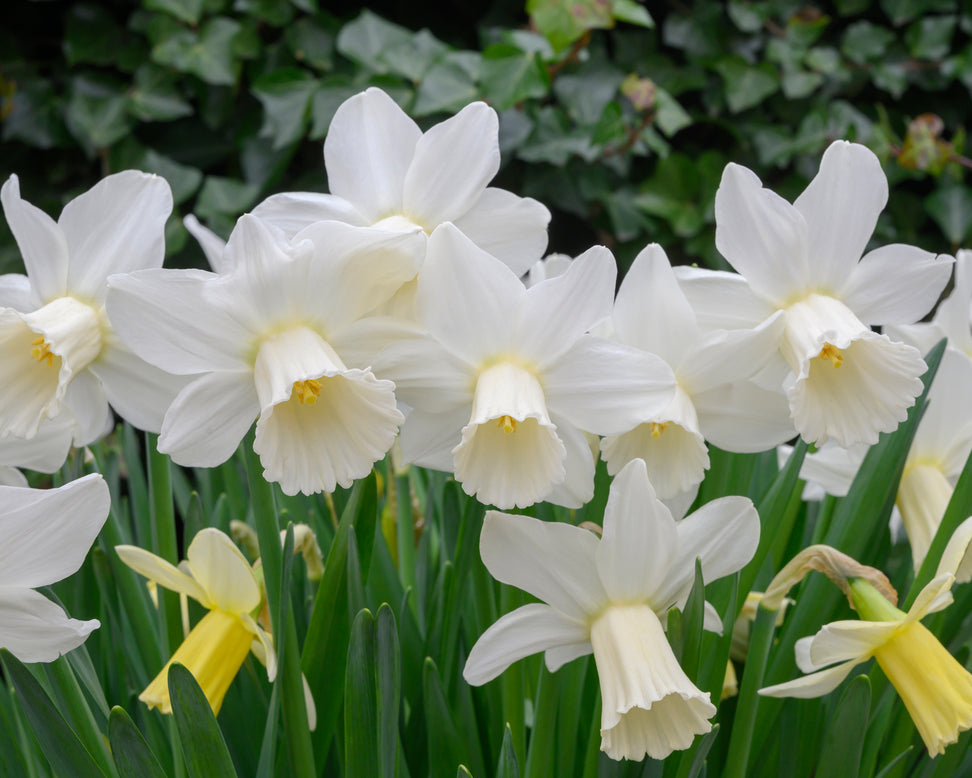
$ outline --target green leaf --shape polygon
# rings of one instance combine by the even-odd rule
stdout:
[[[455,724],[450,707],[445,697],[434,661],[430,658],[426,658],[423,668],[423,691],[428,739],[429,774],[435,776],[448,775],[459,765],[468,762],[461,748],[463,740]]]
[[[129,92],[131,112],[142,121],[168,121],[193,114],[193,107],[176,86],[176,79],[170,71],[150,63],[144,63],[135,73],[133,85]]]
[[[110,711],[108,733],[112,756],[121,778],[166,778],[166,774],[140,732],[124,709],[116,706]]]
[[[772,63],[764,62],[757,66],[751,66],[740,57],[723,58],[714,67],[724,81],[726,101],[731,113],[738,113],[757,105],[779,88],[779,75]]]
[[[183,28],[153,47],[151,54],[153,60],[159,64],[169,66],[179,71],[193,74],[209,84],[232,86],[237,83],[239,63],[235,58],[234,43],[244,28],[238,21],[224,17],[216,17],[205,23],[197,34]]]
[[[177,205],[187,200],[198,190],[203,178],[202,172],[196,168],[181,164],[153,150],[142,147],[132,138],[112,147],[110,158],[115,169],[137,169],[163,176],[172,188],[173,202]]]
[[[363,609],[357,615],[351,627],[344,691],[344,753],[348,775],[378,775],[379,761],[377,724],[377,692],[375,680],[375,663],[374,618],[369,610]]]
[[[32,147],[45,149],[60,146],[72,145],[73,141],[64,123],[64,100],[55,94],[51,81],[31,78],[17,84],[10,102],[5,105],[0,100],[0,108],[10,106],[9,111],[0,125],[3,140],[18,140]]]
[[[399,720],[401,704],[401,658],[397,627],[392,608],[385,602],[378,610],[375,627],[375,649],[377,680],[377,719],[379,774],[380,778],[395,778],[398,764],[402,761],[399,739]]]
[[[273,140],[273,148],[278,149],[294,143],[303,137],[308,122],[310,102],[319,82],[306,71],[298,68],[282,68],[260,78],[252,85],[252,92],[262,104],[264,111],[263,125],[260,134]]]
[[[956,183],[938,189],[925,199],[924,206],[926,211],[938,225],[945,236],[953,246],[962,246],[972,235],[972,188]]]
[[[417,84],[435,60],[450,51],[450,47],[435,37],[427,30],[422,30],[413,35],[406,41],[390,46],[380,54],[381,61],[387,65],[389,72],[402,76]]]
[[[277,0],[235,0],[233,10],[237,12],[241,12],[255,19],[276,27],[284,27],[292,22],[294,15],[294,8],[290,3]]]
[[[359,89],[349,84],[342,83],[328,84],[325,80],[313,94],[310,111],[312,119],[312,125],[308,137],[318,140],[325,137],[332,119],[338,108],[344,101],[358,93]]]
[[[485,98],[498,110],[504,110],[529,98],[539,98],[545,96],[549,90],[550,84],[547,72],[537,55],[525,53],[510,44],[496,44],[484,50],[480,75],[480,81]]]
[[[839,775],[843,778],[857,778],[861,760],[863,741],[861,734],[866,728],[869,718],[871,691],[869,679],[866,675],[859,675],[847,684],[834,713],[831,717],[816,769],[818,775]]]
[[[480,70],[480,56],[477,52],[457,52],[448,53],[434,62],[424,75],[418,87],[415,102],[411,113],[419,117],[433,113],[457,111],[478,97],[479,93],[476,83]]]
[[[87,4],[77,4],[71,6],[67,14],[64,32],[63,48],[66,61],[71,66],[80,63],[88,63],[100,65],[114,65],[124,42],[122,31],[106,8]]]
[[[333,65],[333,54],[335,43],[334,37],[331,32],[323,27],[314,19],[305,17],[288,26],[285,35],[287,45],[296,60],[319,70],[329,70]]]
[[[957,16],[929,16],[919,19],[912,23],[905,33],[905,40],[912,56],[919,59],[938,60],[947,56],[951,49],[951,44],[957,21]]]
[[[0,656],[6,676],[13,685],[35,736],[55,775],[71,776],[75,778],[104,778],[105,775],[68,725],[43,689],[24,664],[6,649],[0,649]]]
[[[519,778],[519,770],[518,761],[514,749],[511,729],[508,722],[505,727],[503,740],[496,771],[496,778]]]
[[[202,14],[205,0],[143,0],[144,8],[165,12],[191,25],[197,24]]]
[[[383,59],[383,53],[393,47],[410,43],[413,34],[405,28],[387,21],[366,9],[355,19],[342,28],[337,39],[337,48],[340,53],[370,71],[380,73],[388,72],[389,68]]]
[[[89,153],[108,147],[129,133],[135,123],[127,111],[128,99],[123,88],[111,80],[104,78],[90,78],[86,76],[73,78],[66,113],[66,122],[70,131]]]
[[[209,702],[193,675],[186,667],[178,663],[169,665],[168,684],[173,714],[179,734],[183,753],[190,778],[236,778],[237,774],[233,766],[230,755]]]
[[[528,0],[526,7],[533,24],[550,42],[556,52],[564,49],[591,29],[606,29],[613,26],[612,3],[608,0]]]
[[[235,219],[237,215],[248,210],[260,193],[259,187],[238,180],[213,176],[207,176],[197,199],[195,210],[197,216],[201,219],[205,220],[222,215],[228,215]]]
[[[655,26],[654,21],[646,8],[635,0],[613,0],[612,7],[612,12],[615,19],[636,25],[648,28],[652,28]]]
[[[670,137],[693,122],[691,117],[670,93],[656,85],[655,91],[656,109],[655,124],[666,136]]]

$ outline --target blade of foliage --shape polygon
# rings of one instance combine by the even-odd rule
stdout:
[[[344,756],[347,772],[351,775],[379,775],[379,750],[377,724],[377,693],[375,671],[375,631],[374,618],[369,610],[363,608],[357,615],[351,628],[344,693]]]
[[[196,680],[188,669],[178,662],[169,666],[168,683],[172,709],[190,778],[236,778],[236,773],[228,750],[209,702]]]
[[[123,708],[116,706],[111,709],[109,716],[108,734],[112,755],[120,778],[166,778],[166,774],[155,755],[151,750],[141,733]]]
[[[496,770],[496,778],[519,778],[519,768],[517,759],[513,744],[511,728],[507,725],[504,730],[503,741]]]
[[[831,718],[817,767],[820,775],[839,774],[848,778],[856,778],[859,773],[863,743],[860,731],[863,724],[868,721],[871,696],[870,683],[866,675],[859,675],[848,683]]]

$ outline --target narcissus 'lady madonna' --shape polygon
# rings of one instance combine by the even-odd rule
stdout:
[[[513,662],[542,650],[551,673],[570,660],[593,652],[602,691],[601,748],[612,758],[641,760],[645,755],[661,760],[674,750],[688,748],[697,734],[708,732],[716,710],[707,693],[701,692],[681,670],[664,633],[669,608],[683,608],[694,582],[695,560],[699,558],[706,583],[737,571],[751,559],[759,539],[759,520],[751,501],[740,496],[713,501],[678,523],[654,494],[644,462],[637,459],[626,465],[613,481],[605,512],[602,538],[581,527],[488,511],[479,546],[484,563],[495,578],[532,594],[545,602],[525,605],[502,617],[482,635],[470,652],[463,674],[468,682],[478,686],[498,676]],[[706,628],[721,628],[720,617],[706,604]]]

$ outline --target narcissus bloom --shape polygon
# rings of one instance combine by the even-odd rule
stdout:
[[[894,430],[922,388],[919,378],[926,368],[918,350],[872,331],[870,325],[911,324],[931,309],[948,280],[952,261],[910,246],[888,245],[861,257],[887,199],[887,182],[876,156],[863,146],[838,140],[825,151],[818,174],[792,205],[762,186],[754,172],[733,163],[726,166],[716,198],[716,244],[722,254],[741,275],[692,269],[679,271],[682,284],[697,311],[704,310],[717,327],[750,326],[781,310],[786,314],[777,367],[764,377],[785,387],[794,424],[805,440],[819,444],[833,438],[842,446],[876,442],[880,433]]]
[[[502,617],[483,634],[471,650],[464,671],[465,680],[478,686],[498,676],[513,662],[542,650],[551,673],[572,659],[593,653],[600,681],[602,698],[601,747],[613,759],[664,758],[674,750],[689,748],[695,736],[709,731],[716,708],[682,671],[663,632],[670,608],[683,608],[693,585],[697,557],[706,583],[735,572],[750,560],[758,544],[759,520],[750,500],[738,496],[712,501],[678,523],[656,497],[643,460],[633,460],[614,478],[605,512],[602,538],[580,527],[491,511],[486,515],[480,542],[481,559],[494,577],[544,601],[526,605]],[[706,605],[706,628],[721,629],[721,621],[712,607]]]
[[[135,171],[125,171],[107,177],[65,206],[57,222],[20,197],[18,178],[11,175],[0,191],[5,216],[23,255],[27,276],[11,274],[0,277],[0,340],[0,436],[35,437],[41,424],[66,412],[73,423],[68,433],[76,445],[86,445],[104,435],[113,424],[109,404],[135,426],[158,432],[166,408],[183,382],[145,363],[121,342],[109,324],[104,308],[108,275],[161,266],[164,254],[164,226],[172,207],[171,191],[164,178]]]
[[[494,110],[481,101],[470,104],[453,117],[423,132],[384,91],[373,87],[344,101],[333,117],[324,144],[324,160],[331,194],[285,193],[272,196],[254,209],[253,214],[283,229],[289,237],[315,221],[334,220],[353,225],[410,231],[420,227],[423,235],[430,235],[439,224],[450,222],[478,246],[504,262],[520,276],[541,257],[546,246],[550,212],[538,201],[487,185],[499,169],[498,117]]]
[[[931,757],[943,753],[946,746],[957,741],[959,732],[972,727],[972,675],[950,655],[938,640],[920,621],[926,615],[942,610],[952,602],[951,588],[954,582],[970,580],[967,550],[972,533],[972,518],[960,525],[944,552],[935,577],[922,589],[907,613],[901,611],[864,578],[848,578],[849,595],[861,619],[833,622],[824,626],[816,635],[798,640],[795,647],[797,666],[808,675],[792,681],[761,689],[759,693],[765,696],[807,698],[820,696],[834,690],[858,664],[874,657],[901,697]]]
[[[707,331],[700,328],[697,317],[680,289],[663,248],[653,243],[638,254],[622,282],[608,326],[598,330],[615,341],[662,357],[673,370],[677,385],[672,399],[665,408],[641,415],[637,425],[619,435],[604,437],[600,449],[612,476],[634,458],[644,459],[658,497],[667,501],[685,494],[685,509],[690,504],[709,464],[706,439],[729,451],[756,452],[769,449],[795,436],[783,394],[760,388],[747,380],[766,366],[785,325],[779,312],[754,328]]]
[[[99,624],[97,620],[80,621],[69,617],[61,607],[33,589],[64,579],[79,569],[108,515],[110,503],[109,489],[100,475],[92,474],[55,489],[44,490],[13,486],[0,486],[0,647],[7,649],[23,662],[49,662],[80,645]]]
[[[579,507],[593,495],[594,460],[584,432],[615,435],[635,425],[643,413],[661,410],[670,399],[674,384],[670,369],[658,357],[585,333],[610,314],[616,270],[610,251],[597,246],[574,260],[564,274],[526,288],[514,272],[478,247],[449,223],[433,232],[418,284],[417,312],[428,333],[398,338],[377,357],[376,372],[395,381],[400,398],[412,408],[402,429],[401,448],[406,461],[454,473],[466,492],[500,508],[523,507],[545,499],[569,507]]]
[[[189,547],[186,560],[177,567],[150,552],[135,546],[117,546],[115,550],[124,563],[156,584],[195,599],[209,611],[196,625],[156,677],[138,697],[151,708],[157,707],[164,713],[172,713],[168,689],[168,671],[173,661],[186,665],[197,681],[217,714],[227,691],[251,649],[266,664],[269,680],[273,680],[276,673],[276,657],[270,637],[256,621],[263,603],[262,589],[249,563],[227,535],[215,528],[205,528],[196,535]]]
[[[107,310],[124,341],[145,359],[172,374],[195,376],[173,401],[162,424],[158,448],[182,466],[214,466],[229,458],[256,419],[255,451],[259,454],[266,479],[280,483],[285,493],[331,491],[367,474],[391,446],[403,417],[396,407],[393,383],[377,379],[367,365],[363,316],[386,301],[417,269],[418,234],[350,227],[336,222],[322,222],[306,229],[291,243],[254,216],[242,216],[224,249],[220,274],[194,270],[152,270],[112,277]]]

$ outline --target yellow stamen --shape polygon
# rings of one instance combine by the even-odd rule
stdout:
[[[497,420],[497,426],[503,429],[506,434],[509,434],[515,431],[517,426],[517,421],[508,415],[504,415]]]
[[[319,380],[311,379],[293,382],[293,392],[297,397],[300,403],[312,406],[316,403],[321,391],[321,384]]]
[[[32,341],[32,347],[31,354],[34,359],[40,362],[46,362],[48,367],[52,367],[55,355],[50,351],[50,345],[43,336],[39,336]]]
[[[825,342],[820,352],[817,357],[821,359],[826,359],[830,361],[834,368],[839,368],[843,362],[843,357],[842,352],[833,345],[829,343]]]
[[[658,423],[656,422],[650,422],[651,437],[655,439],[659,438],[665,430],[669,424],[669,422]]]

